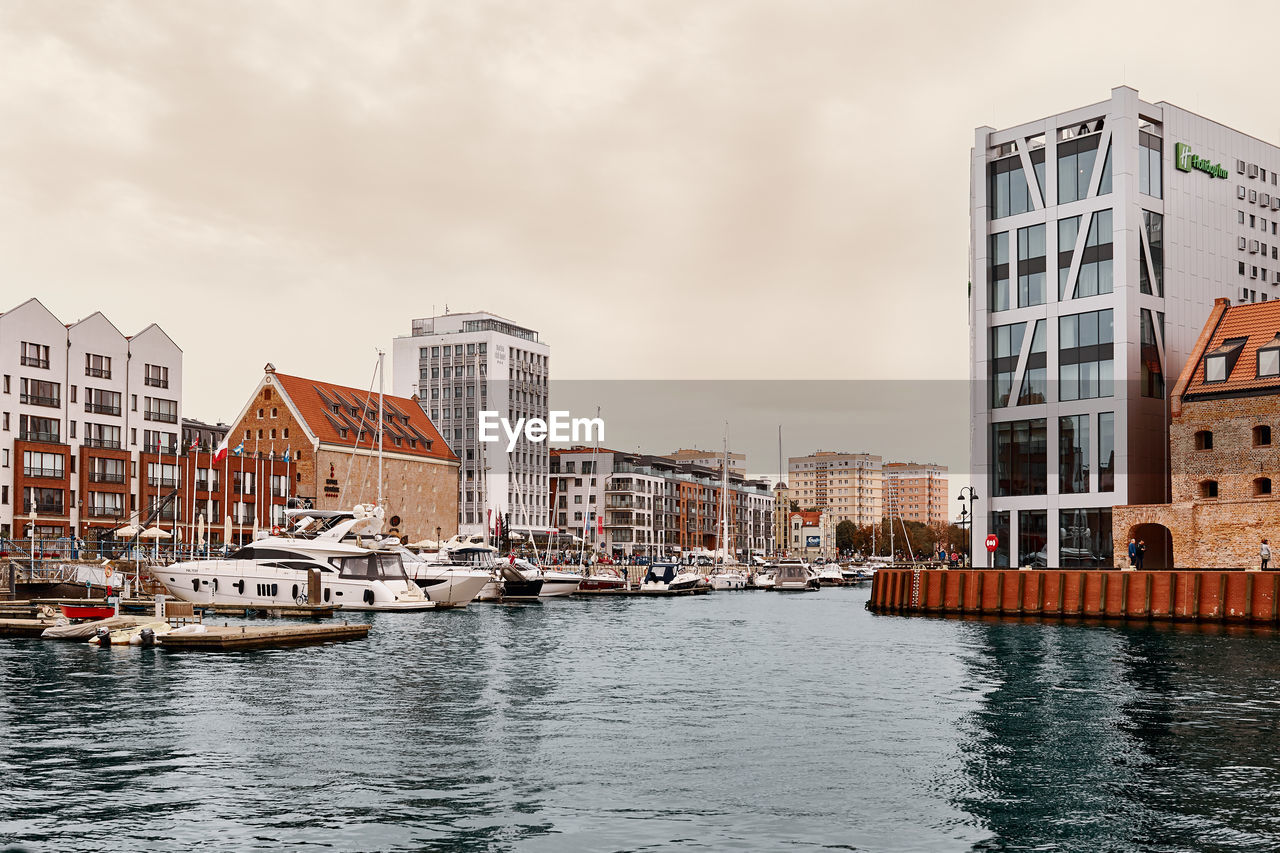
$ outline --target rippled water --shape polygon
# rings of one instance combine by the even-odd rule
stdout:
[[[464,612],[374,616],[370,640],[328,647],[224,654],[174,653],[25,640],[0,640],[0,842],[35,850],[650,850],[654,849],[1049,850],[1273,850],[1280,845],[1280,640],[1270,631],[1223,632],[1030,622],[1010,623],[874,616],[864,611],[867,589],[831,589],[812,594],[720,593],[694,599],[564,600],[521,606],[474,605]]]

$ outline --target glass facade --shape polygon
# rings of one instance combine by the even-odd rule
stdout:
[[[1154,198],[1162,198],[1162,174],[1161,170],[1162,152],[1162,138],[1140,130],[1139,137],[1140,144],[1139,151],[1139,192]]]
[[[1112,211],[1108,209],[1092,213],[1073,297],[1078,298],[1113,292],[1113,279],[1112,260],[1113,256],[1112,233]]]
[[[1037,404],[1046,402],[1047,366],[1046,337],[1046,321],[1040,318],[1035,324],[1026,367],[1018,401],[1019,405]]]
[[[1158,324],[1161,339],[1163,338],[1164,316],[1163,312],[1156,312],[1143,308],[1140,312],[1140,392],[1143,397],[1164,399],[1164,386],[1162,364],[1156,337]]]
[[[1140,288],[1142,293],[1163,297],[1163,215],[1144,210],[1143,215],[1145,240],[1149,254],[1150,264],[1146,252],[1140,258],[1139,270]]]
[[[1073,259],[1081,222],[1081,216],[1063,218],[1058,221],[1058,260],[1059,300],[1067,300],[1067,287],[1069,279],[1069,274]]]
[[[991,330],[991,362],[992,379],[991,383],[992,401],[991,405],[996,408],[1007,406],[1012,388],[1012,384],[1021,350],[1025,328],[1025,322],[996,327]]]
[[[1058,203],[1062,204],[1086,198],[1098,151],[1100,136],[1096,133],[1071,139],[1059,141],[1057,148],[1058,190]]]
[[[1010,542],[1011,531],[1010,526],[1010,511],[997,511],[990,513],[989,532],[997,536],[999,541],[996,551],[991,556],[991,564],[993,568],[1009,568]]]
[[[1047,449],[1046,420],[1041,418],[992,424],[992,463],[994,470],[994,496],[1046,495],[1047,491]]]
[[[996,219],[1029,211],[1035,209],[1032,195],[1043,204],[1041,192],[1044,186],[1044,148],[1030,151],[1029,158],[1035,171],[1037,186],[1033,188],[1029,183],[1020,157],[1016,154],[993,162],[989,167],[989,191],[991,218]]]
[[[1047,567],[1048,538],[1047,533],[1047,510],[1020,510],[1018,514],[1018,566]]]
[[[1099,492],[1111,492],[1115,490],[1115,417],[1113,412],[1098,413]]]
[[[989,280],[991,284],[990,311],[1008,310],[1011,306],[1009,280],[1009,232],[1001,232],[990,236],[989,258],[990,262]]]

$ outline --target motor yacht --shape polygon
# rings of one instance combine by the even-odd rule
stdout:
[[[513,563],[525,580],[530,581],[540,580],[542,584],[538,596],[544,598],[569,596],[578,591],[580,585],[584,579],[582,575],[569,572],[541,567],[524,558],[516,558]]]
[[[707,579],[713,590],[742,590],[747,588],[749,580],[745,573],[737,569],[724,569],[710,575]]]
[[[773,588],[776,591],[804,591],[815,590],[819,588],[819,583],[817,577],[813,576],[807,563],[800,558],[784,558],[778,562]]]
[[[840,586],[845,582],[841,567],[835,562],[829,562],[816,567],[816,576],[820,586]]]
[[[579,587],[579,591],[598,591],[616,589],[627,589],[629,585],[627,579],[614,568],[597,565],[583,578]]]
[[[359,544],[359,539],[379,534],[382,526],[382,510],[361,504],[344,519],[325,519],[323,523],[304,526],[322,530],[310,538],[295,533],[259,538],[222,559],[184,561],[153,570],[154,577],[177,599],[191,603],[260,608],[307,603],[309,584],[317,584],[320,603],[341,605],[344,610],[414,611],[431,609],[436,606],[406,574],[400,554]]]
[[[674,563],[655,562],[650,566],[640,587],[641,591],[654,592],[690,590],[707,583],[700,573]]]

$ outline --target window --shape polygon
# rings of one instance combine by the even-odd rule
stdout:
[[[1008,405],[1013,380],[1021,350],[1025,326],[1025,322],[996,327],[991,330],[991,351],[992,407],[1000,407]]]
[[[1253,480],[1253,493],[1255,497],[1266,497],[1272,495],[1272,485],[1271,478],[1261,477]]]
[[[90,377],[111,379],[111,358],[106,356],[86,353],[85,358],[85,375]]]
[[[1018,307],[1044,304],[1046,300],[1045,278],[1046,262],[1045,224],[1039,224],[1018,230]]]
[[[1059,417],[1059,494],[1078,494],[1090,492],[1089,444],[1089,415]]]
[[[1059,142],[1057,147],[1058,157],[1058,203],[1062,204],[1086,198],[1088,194],[1088,189],[1097,155],[1100,136],[1093,134]]]
[[[1267,425],[1259,425],[1254,427],[1252,432],[1253,446],[1257,447],[1270,446],[1272,442],[1271,433],[1271,427]]]
[[[1274,376],[1280,376],[1280,333],[1275,338],[1258,349],[1257,356],[1257,377]]]
[[[1140,279],[1140,289],[1142,293],[1163,297],[1163,218],[1161,214],[1143,210],[1145,245],[1149,251],[1150,265],[1148,266],[1146,253],[1141,254],[1139,267]],[[1242,249],[1244,239],[1240,237]],[[1243,272],[1243,263],[1241,263],[1241,272]]]
[[[1099,311],[1059,317],[1059,399],[1065,401],[1113,396],[1113,333],[1111,308]]]
[[[1112,211],[1108,209],[1092,213],[1073,298],[1111,293],[1113,289],[1112,254]]]
[[[23,472],[25,477],[34,478],[47,478],[60,479],[64,477],[65,465],[65,458],[62,454],[31,451],[23,451]]]
[[[145,364],[144,384],[151,387],[169,388],[169,372],[168,367],[159,365],[149,364]]]
[[[24,404],[54,408],[60,407],[60,383],[20,378],[20,402]]]
[[[1019,525],[1018,550],[1020,566],[1047,567],[1047,510],[1021,510],[1018,514]]]
[[[1162,198],[1162,141],[1160,137],[1140,130],[1139,167],[1139,193],[1155,198]]]
[[[1083,509],[1065,508],[1059,510],[1059,568],[1111,568],[1113,558],[1112,531],[1112,512],[1111,508]]]
[[[1078,237],[1081,220],[1081,216],[1076,216],[1058,220],[1058,263],[1059,299],[1064,301],[1067,297],[1067,287],[1070,270]]]
[[[118,392],[86,387],[85,392],[84,408],[85,412],[119,416],[121,412],[122,395]]]
[[[1114,412],[1106,412],[1098,414],[1099,492],[1113,492],[1115,487],[1115,469],[1114,454],[1115,450],[1114,431]]]
[[[1043,495],[1047,490],[1047,448],[1046,419],[1038,419],[998,423],[992,424],[992,460],[995,471],[994,479],[996,496]]]
[[[1199,483],[1198,494],[1201,499],[1216,499],[1218,496],[1218,482],[1214,480],[1206,480]]]
[[[1208,383],[1225,382],[1229,376],[1247,339],[1243,338],[1226,339],[1218,348],[1204,357],[1204,381]]]
[[[1044,148],[1030,152],[1030,158],[1036,174],[1036,188],[1029,184],[1020,156],[1015,155],[995,161],[989,166],[989,201],[992,220],[1036,209],[1032,197],[1034,191],[1037,200],[1041,200],[1040,189],[1044,184]]]
[[[1164,387],[1162,363],[1158,341],[1164,337],[1164,313],[1143,308],[1140,312],[1140,359],[1141,365],[1140,382],[1141,396],[1163,400],[1165,391]]]
[[[1212,431],[1206,430],[1199,430],[1194,435],[1194,441],[1195,449],[1199,451],[1213,450],[1213,435]]]
[[[19,428],[19,438],[23,440],[50,443],[60,443],[60,420],[55,418],[47,418],[24,415],[20,415]]]
[[[48,345],[43,345],[22,340],[21,345],[20,365],[44,369],[48,369],[50,365],[49,360],[50,349]]]
[[[1045,319],[1038,319],[1035,324],[1026,368],[1018,402],[1019,406],[1046,402],[1047,363],[1046,346],[1047,331]]]
[[[178,420],[178,401],[149,397],[144,398],[145,405],[144,420],[176,424]],[[261,409],[258,416],[261,417]]]

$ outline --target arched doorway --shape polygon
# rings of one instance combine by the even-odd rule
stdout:
[[[1137,524],[1130,528],[1129,535],[1123,544],[1117,543],[1125,559],[1127,566],[1128,544],[1130,538],[1146,544],[1143,569],[1170,569],[1174,567],[1173,546],[1171,531],[1163,525],[1154,523]]]

